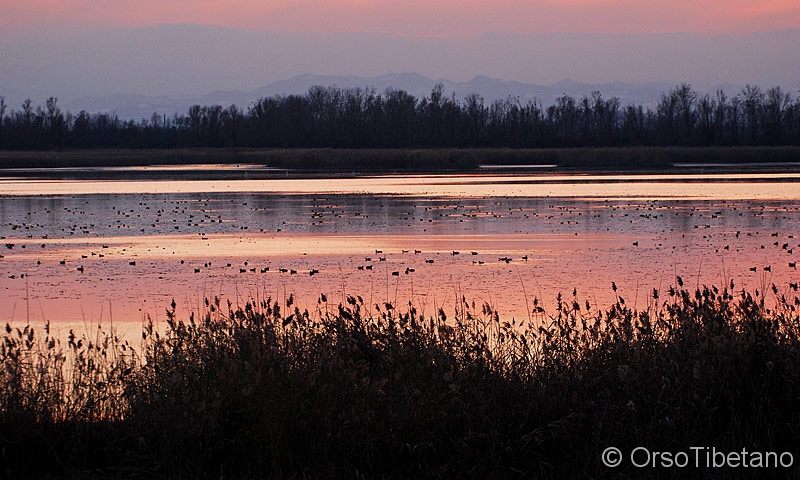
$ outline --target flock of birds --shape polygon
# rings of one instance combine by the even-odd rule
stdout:
[[[229,273],[236,273],[237,269],[239,274],[277,272],[281,274],[296,275],[299,271],[299,267],[290,268],[282,266],[276,269],[268,265],[264,266],[255,266],[249,265],[249,261],[245,260],[242,265],[234,265],[229,262],[224,265]],[[471,260],[471,265],[486,265],[487,263],[508,264],[516,260],[527,262],[531,257],[528,253],[515,258],[509,254],[497,257],[495,263],[489,254],[481,254],[477,251],[470,251],[469,255],[475,257],[480,256],[480,259]],[[356,266],[357,271],[375,271],[375,259],[378,263],[387,261],[388,256],[381,249],[375,249],[375,256],[364,256],[364,262]],[[80,274],[86,273],[87,268],[83,261],[92,258],[103,259],[107,257],[104,253],[92,251],[81,255],[77,266],[72,267]],[[400,276],[401,272],[407,275],[417,272],[415,266],[405,266],[405,268],[390,271],[391,276]],[[194,274],[199,274],[212,268],[212,261],[206,261],[200,266],[190,266]],[[791,255],[794,250],[788,242],[774,242],[773,246],[777,247]],[[461,255],[461,251],[453,250],[449,252],[428,252],[437,255],[445,253],[453,257]],[[311,268],[303,272],[310,276],[321,274],[320,268]],[[435,260],[430,254],[424,257],[424,264],[434,264]],[[58,264],[65,267],[76,260],[61,259]],[[8,279],[25,278],[25,273],[8,275]],[[797,261],[788,261],[788,268],[797,270]],[[763,272],[773,272],[773,265],[760,267]],[[13,250],[17,245],[13,243],[5,243],[6,250]],[[126,260],[130,267],[137,267],[137,260]],[[751,266],[748,271],[755,272],[759,270],[759,266]],[[423,254],[422,250],[415,249],[412,254],[417,255]],[[401,250],[399,254],[409,254],[412,250]],[[35,262],[37,267],[43,265],[40,258]],[[631,246],[638,247],[640,242],[634,241]],[[730,250],[730,245],[724,245],[723,250]],[[110,245],[102,244],[102,249],[108,249]],[[181,259],[179,263],[182,265],[186,264],[186,260]],[[768,248],[764,245],[760,245],[761,250]],[[6,258],[1,253],[0,259]],[[403,264],[413,263],[398,261]],[[779,234],[772,233],[773,238]],[[41,244],[42,249],[47,245]],[[795,238],[792,234],[788,238]],[[20,248],[25,248],[24,243]],[[123,254],[125,249],[121,249]]]
[[[95,236],[111,235],[116,230],[136,229],[140,234],[148,234],[148,227],[158,235],[172,230],[186,235],[186,226],[206,241],[212,233],[248,230],[253,224],[262,232],[296,231],[315,226],[357,222],[359,228],[388,222],[412,226],[414,222],[432,223],[436,222],[463,223],[472,219],[513,219],[519,229],[512,233],[525,233],[527,226],[544,224],[552,232],[574,231],[575,236],[584,231],[580,227],[601,231],[604,226],[640,236],[631,243],[637,249],[645,236],[667,235],[670,223],[663,220],[672,214],[692,223],[692,229],[713,230],[707,237],[724,235],[725,216],[747,216],[762,220],[795,218],[797,207],[790,207],[784,210],[751,204],[726,205],[724,209],[717,205],[683,207],[674,202],[637,202],[626,204],[616,202],[597,202],[588,210],[585,203],[547,204],[539,213],[534,206],[523,206],[511,200],[492,202],[476,199],[469,205],[446,201],[415,205],[408,203],[388,207],[395,218],[387,220],[380,214],[384,205],[374,205],[364,210],[353,205],[338,205],[327,203],[325,199],[304,199],[303,207],[310,222],[291,222],[281,216],[264,221],[264,217],[275,213],[275,207],[267,201],[251,205],[240,198],[227,198],[165,199],[163,204],[151,205],[145,201],[123,207],[85,204],[25,212],[24,217],[0,226],[6,249],[10,251],[38,246],[34,240],[36,234],[47,243],[41,243],[42,249],[62,238],[77,236],[95,240]],[[249,266],[246,260],[243,265],[226,264],[231,273],[277,273],[294,275],[301,271],[311,276],[326,272],[324,266],[302,270],[298,267]],[[62,259],[58,262],[65,267],[69,264],[79,273],[86,273],[91,264],[83,261],[91,258],[106,259],[107,244],[102,244],[102,250],[83,253],[75,266],[75,259]],[[787,236],[784,240],[773,241],[773,245],[789,255],[794,253],[794,236],[774,232],[771,237]],[[494,257],[470,250],[473,266],[495,263]],[[515,260],[528,261],[530,254],[497,256],[496,264],[508,264]],[[407,261],[404,267],[390,270],[392,276],[413,274],[419,266]],[[373,256],[365,256],[364,263],[356,266],[359,271],[374,271]],[[201,266],[193,261],[190,267],[196,275],[211,268],[211,261],[205,261]],[[748,267],[750,272],[773,272],[773,265],[755,266]],[[377,262],[387,262],[387,256],[380,250],[375,250]],[[24,278],[24,273],[8,273],[8,279]],[[793,258],[787,261],[789,269],[797,269],[797,263]],[[424,264],[434,264],[434,259],[426,255]],[[449,252],[452,258],[462,254],[456,249]],[[137,267],[137,260],[128,260],[129,267]],[[641,235],[636,229],[645,226],[647,231]],[[415,248],[412,253],[419,256],[423,252]],[[47,220],[31,221],[45,215]],[[722,249],[728,251],[732,248],[727,243]],[[83,220],[78,222],[68,221],[75,217]],[[42,265],[41,259],[36,259],[36,267]],[[250,214],[254,223],[246,224]],[[402,250],[400,254],[408,254],[413,250]],[[742,232],[737,230],[735,237],[739,238]],[[758,231],[744,234],[759,235]],[[759,247],[763,250],[768,248],[766,244]],[[498,236],[504,232],[501,225]]]
[[[272,270],[270,266],[254,267],[249,265],[249,261],[245,260],[241,266],[235,266],[228,262],[224,266],[234,272],[237,268],[239,274],[254,273],[267,273],[273,271],[283,274],[297,275],[298,269],[281,267]],[[355,267],[360,271],[374,271],[374,260],[372,256],[364,256],[364,263]],[[406,275],[416,272],[416,268],[407,266],[404,270],[394,270],[390,272],[392,276],[400,276],[401,271]],[[196,275],[212,267],[212,261],[205,261],[201,267],[191,267]],[[92,252],[88,254],[81,255],[82,260],[94,257],[101,259],[106,257],[101,253]],[[378,249],[374,252],[380,256],[376,257],[379,262],[387,262],[387,255],[383,254],[383,250]],[[498,258],[496,262],[508,264],[513,261],[512,257],[506,255]],[[312,268],[306,272],[310,277],[320,273],[319,268]],[[82,262],[74,269],[82,274],[87,270]],[[472,265],[485,265],[487,260],[473,260]],[[424,258],[424,264],[434,264],[435,260],[431,258]],[[66,267],[68,263],[66,259],[61,259],[58,264]],[[137,263],[136,259],[127,262],[129,266],[135,267]],[[455,256],[460,255],[459,251],[453,250],[448,255]],[[519,260],[528,261],[528,254],[520,256]],[[480,252],[470,251],[471,256],[478,256]],[[414,250],[415,256],[424,253],[420,250]],[[400,254],[407,254],[410,250],[401,250]],[[15,244],[7,244],[7,248],[12,249]],[[179,260],[181,265],[187,264],[185,260]],[[37,260],[36,266],[42,265],[41,260]],[[9,278],[14,279],[17,275],[10,275]],[[20,278],[24,278],[24,274],[20,274]],[[102,248],[109,248],[107,244]],[[438,255],[440,252],[432,252]]]

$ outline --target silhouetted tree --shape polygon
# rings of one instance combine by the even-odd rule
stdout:
[[[44,119],[44,127],[49,145],[58,148],[63,148],[66,123],[64,115],[58,106],[56,97],[49,97],[46,102],[46,109]]]
[[[624,110],[623,114],[621,138],[623,144],[632,145],[642,145],[646,143],[645,130],[645,115],[642,106],[629,105]]]
[[[557,99],[555,105],[550,106],[547,110],[547,120],[554,130],[555,138],[558,146],[576,146],[578,123],[578,109],[574,98],[567,95],[563,95]]]
[[[675,123],[678,106],[678,98],[674,90],[667,94],[663,94],[656,108],[656,124],[657,140],[660,144],[669,145],[675,143]]]
[[[486,142],[486,126],[488,118],[488,113],[484,105],[484,99],[479,95],[474,93],[469,95],[465,98],[466,130],[463,141],[465,146],[484,146]]]
[[[385,91],[384,111],[385,113],[384,120],[384,124],[386,139],[386,146],[392,147],[411,146],[415,146],[415,127],[414,122],[416,115],[416,106],[417,102],[414,96],[403,90],[390,88]]]
[[[22,113],[21,118],[24,123],[25,131],[26,132],[25,145],[28,148],[32,148],[34,145],[33,131],[34,123],[34,108],[30,98],[24,100],[22,106]]]
[[[695,105],[696,101],[696,92],[694,92],[689,84],[683,83],[673,91],[676,109],[675,113],[676,117],[675,139],[677,143],[685,145],[693,143],[693,139],[696,121]]]
[[[749,85],[730,100],[721,89],[714,95],[699,95],[685,82],[662,95],[654,109],[632,104],[622,108],[618,97],[606,98],[598,91],[577,100],[565,93],[545,109],[536,98],[525,102],[513,97],[493,101],[488,107],[480,94],[468,94],[460,104],[453,94],[447,96],[441,83],[434,86],[429,96],[418,100],[406,91],[390,88],[380,94],[370,89],[313,86],[305,95],[274,96],[253,102],[248,108],[194,105],[182,114],[176,113],[170,118],[155,113],[148,119],[122,121],[116,114],[80,112],[76,115],[62,112],[55,97],[48,98],[43,106],[36,106],[27,98],[20,109],[7,114],[4,99],[0,96],[0,147],[15,149],[48,148],[112,148],[247,147],[399,147],[558,147],[636,145],[767,145],[800,144],[800,103],[777,86],[766,91]]]
[[[697,102],[697,113],[698,129],[701,143],[708,144],[713,144],[715,139],[716,131],[715,127],[716,123],[715,114],[717,113],[715,101],[707,94],[700,97]]]
[[[3,133],[5,121],[5,114],[7,107],[4,96],[0,96],[0,147],[4,147],[4,142]]]
[[[224,133],[223,136],[223,144],[236,148],[239,144],[240,136],[239,128],[244,119],[243,114],[236,105],[231,105],[221,113],[221,127]]]
[[[744,117],[744,130],[747,143],[753,145],[759,143],[761,130],[762,118],[762,112],[764,105],[765,96],[760,87],[747,84],[742,92],[743,101],[742,101]]]
[[[763,119],[762,123],[763,133],[763,143],[771,145],[779,145],[783,143],[784,131],[784,118],[786,110],[791,104],[791,99],[789,95],[784,93],[780,87],[775,87],[767,90],[763,110]]]

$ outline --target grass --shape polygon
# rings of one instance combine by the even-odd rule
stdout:
[[[757,168],[779,170],[787,168],[796,170],[796,166],[782,167],[773,163],[800,162],[800,146],[779,147],[649,147],[530,149],[487,148],[447,149],[221,149],[206,148],[186,149],[123,149],[101,150],[27,151],[0,151],[0,168],[34,168],[214,164],[257,164],[303,172],[345,173],[398,172],[475,172],[481,164],[519,165],[557,165],[560,170],[641,171],[685,171],[687,167],[675,167],[675,163],[717,163],[740,164],[739,170],[751,170]],[[767,164],[761,168],[751,164]]]
[[[734,285],[688,290],[680,280],[666,292],[653,291],[650,306],[641,312],[630,309],[621,296],[604,312],[559,295],[555,309],[547,311],[535,300],[531,320],[506,322],[487,305],[461,304],[451,319],[442,309],[433,317],[421,317],[412,306],[365,305],[360,297],[348,297],[345,304],[333,306],[322,295],[313,313],[266,300],[237,309],[207,300],[204,313],[181,321],[170,311],[165,330],[146,325],[141,348],[134,349],[108,334],[90,340],[71,335],[64,346],[47,332],[7,327],[0,350],[0,469],[9,478],[70,477],[253,478],[627,478],[658,477],[751,478],[795,476],[800,452],[800,322],[796,289],[734,293]],[[791,469],[637,469],[628,460],[613,470],[601,464],[601,452],[611,445],[627,452],[640,445],[654,451],[686,451],[694,445],[725,451],[792,452],[796,463]]]

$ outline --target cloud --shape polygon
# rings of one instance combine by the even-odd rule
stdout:
[[[0,92],[14,105],[26,97],[43,98],[52,95],[65,99],[82,95],[111,95],[115,93],[137,93],[149,95],[207,94],[215,90],[253,90],[268,83],[302,74],[375,76],[393,72],[417,72],[429,77],[466,81],[477,75],[548,85],[564,79],[593,83],[624,82],[640,84],[651,82],[689,82],[698,87],[727,83],[785,87],[789,91],[797,92],[800,64],[786,60],[800,57],[800,30],[746,35],[703,36],[688,34],[542,34],[538,35],[486,34],[464,39],[357,33],[281,33],[191,25],[166,25],[49,37],[14,43],[0,43],[0,57],[5,65],[0,71]]]
[[[800,27],[800,7],[795,0],[771,0],[754,2],[750,0],[651,0],[646,2],[630,0],[464,0],[458,1],[414,0],[272,0],[268,1],[248,0],[133,0],[125,2],[114,0],[13,0],[0,6],[0,35],[35,35],[42,32],[139,26],[173,23],[209,24],[232,27],[297,32],[371,32],[423,37],[428,36],[462,37],[494,32],[526,34],[551,32],[584,33],[594,32],[619,33],[691,32],[704,34],[739,33]]]

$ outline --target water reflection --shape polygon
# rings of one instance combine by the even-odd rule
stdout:
[[[461,301],[489,302],[503,314],[525,319],[535,297],[552,310],[559,291],[570,301],[575,287],[580,305],[604,306],[617,299],[609,286],[614,280],[630,305],[641,308],[653,303],[652,288],[665,291],[679,274],[691,285],[735,283],[737,289],[744,287],[772,294],[769,287],[774,282],[788,298],[797,294],[786,286],[799,281],[795,265],[800,251],[800,199],[791,177],[776,178],[789,183],[675,183],[615,183],[620,176],[597,184],[548,183],[519,184],[520,177],[479,178],[458,176],[448,183],[441,177],[381,178],[371,185],[407,185],[404,195],[361,193],[274,193],[267,189],[239,192],[223,188],[177,193],[160,192],[163,182],[150,182],[137,188],[155,193],[106,193],[106,183],[94,193],[62,193],[85,183],[53,183],[50,188],[59,195],[0,195],[1,292],[0,317],[16,321],[48,319],[55,322],[111,320],[137,324],[148,315],[160,320],[174,297],[181,315],[201,310],[203,298],[218,296],[234,305],[266,296],[281,300],[293,292],[300,308],[315,309],[321,292],[335,303],[348,294],[360,294],[368,304],[413,302],[422,313],[433,314],[440,306],[451,312]],[[496,193],[525,187],[539,192],[549,186],[576,192],[584,184],[584,195],[509,195]],[[590,196],[600,185],[620,192],[630,188],[650,194],[643,200],[636,194],[609,199]],[[467,186],[474,195],[412,194],[419,185],[441,192]],[[118,181],[120,191],[135,191],[137,185]],[[337,180],[326,187],[346,190],[346,182]]]
[[[461,175],[444,176],[434,175],[359,176],[343,178],[273,178],[257,180],[247,180],[243,171],[235,179],[227,178],[211,180],[176,180],[170,176],[166,181],[56,180],[0,178],[0,192],[7,195],[132,194],[144,192],[169,194],[218,192],[253,193],[384,194],[399,195],[469,197],[497,196],[556,197],[663,199],[677,198],[692,199],[795,199],[800,173],[711,174],[707,175],[682,174],[656,175]]]

